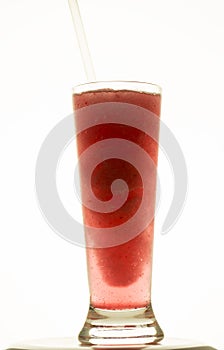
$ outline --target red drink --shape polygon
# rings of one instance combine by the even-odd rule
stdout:
[[[86,91],[75,93],[73,97],[77,135],[78,154],[80,158],[91,147],[106,140],[112,140],[117,153],[119,154],[120,141],[136,146],[129,152],[133,160],[129,161],[119,156],[105,158],[103,154],[106,146],[98,148],[96,152],[86,156],[84,163],[80,163],[80,175],[82,198],[87,197],[83,204],[83,217],[85,226],[87,259],[91,302],[91,307],[103,310],[125,310],[147,308],[150,304],[154,220],[156,181],[156,172],[158,149],[159,122],[161,97],[159,93],[153,93],[128,89],[109,88],[88,90],[86,85]],[[118,179],[122,179],[128,187],[128,193],[125,202],[115,210],[101,211],[88,205],[88,193],[91,189],[97,199],[107,204],[113,196],[111,185]],[[143,194],[145,199],[144,210],[149,217],[147,224],[143,225],[143,229],[139,231],[138,223],[141,218],[130,226],[134,233],[128,237],[128,233],[120,231],[118,235],[114,234],[113,229],[118,228],[136,216],[141,205]],[[147,132],[149,126],[145,125],[146,131],[139,129],[138,124],[142,122],[150,123],[150,117],[147,121],[147,113],[154,117],[151,127],[150,136]],[[124,113],[128,118],[134,113],[137,122],[127,124],[122,121]],[[88,186],[88,180],[85,169],[92,166],[89,164],[97,163],[91,170],[91,182]],[[114,203],[119,202],[122,191],[117,190]],[[91,126],[83,127],[85,120],[92,120]],[[143,186],[145,180],[141,173],[147,174],[147,186]],[[137,168],[135,162],[137,158],[141,165],[141,171]],[[152,167],[145,160],[145,156],[151,159]],[[103,118],[99,123],[98,116],[99,109]],[[88,230],[88,227],[94,228],[94,234]],[[115,237],[111,242],[111,234]],[[102,153],[102,160],[98,161]],[[102,235],[102,230],[106,231]],[[106,232],[110,229],[110,233]]]

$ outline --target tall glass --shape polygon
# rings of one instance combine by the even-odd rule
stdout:
[[[158,152],[159,122],[161,99],[161,89],[156,85],[146,83],[110,81],[112,82],[97,82],[80,85],[74,88],[73,99],[79,161],[81,192],[90,295],[90,306],[88,316],[79,336],[80,342],[88,344],[138,344],[155,343],[163,339],[163,333],[156,320],[151,305],[151,283],[156,183],[156,172]]]

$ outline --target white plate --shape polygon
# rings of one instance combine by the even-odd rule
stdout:
[[[95,346],[97,345],[92,346],[80,345],[75,338],[50,338],[48,339],[42,339],[16,344],[10,347],[8,350],[70,350],[89,350],[100,349],[98,350],[107,349],[116,349],[114,350],[122,349],[151,350],[178,350],[182,349],[201,350],[217,350],[206,345],[192,341],[172,338],[165,338],[160,344],[154,345],[126,345],[122,346],[118,345],[114,346],[105,345]]]

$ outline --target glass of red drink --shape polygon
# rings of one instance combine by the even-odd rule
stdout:
[[[159,86],[146,83],[122,81],[112,81],[108,82],[97,82],[80,85],[74,88],[73,100],[76,129],[82,204],[90,295],[90,307],[86,321],[79,335],[79,342],[89,344],[141,344],[156,343],[163,339],[163,333],[157,322],[152,309],[151,300],[151,282],[156,186],[156,173],[158,152],[159,123],[161,99],[161,90]]]

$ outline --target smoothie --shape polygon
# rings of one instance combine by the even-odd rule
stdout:
[[[87,247],[87,259],[91,301],[92,307],[112,310],[118,310],[146,307],[149,303],[151,287],[149,282],[151,281],[153,241],[154,222],[153,218],[142,232],[136,232],[136,236],[127,242],[112,247],[98,248]],[[117,179],[122,179],[128,186],[129,190],[127,200],[119,209],[108,213],[95,211],[83,205],[83,214],[84,224],[96,228],[112,228],[126,222],[135,215],[141,203],[144,189],[142,177],[134,165],[122,159],[110,158],[103,161],[92,170],[91,185],[94,195],[100,200],[106,202],[111,199],[111,184]],[[105,111],[105,124],[91,126],[88,130],[84,130],[77,135],[77,144],[79,156],[92,145],[100,141],[114,138],[131,141],[142,148],[152,160],[156,167],[158,152],[158,144],[152,137],[135,127],[116,123],[107,122],[107,116]],[[82,92],[73,95],[74,111],[96,104],[101,104],[105,102],[117,102],[132,106],[139,106],[153,113],[159,118],[161,99],[160,94],[153,94],[139,91],[125,90],[100,89],[100,90]],[[152,190],[149,195],[146,194],[148,208],[154,212],[155,202],[156,174],[148,171],[148,177]],[[86,178],[80,167],[81,190],[88,191],[85,185]],[[154,135],[159,135],[159,124],[155,125]],[[140,108],[138,117],[141,118],[141,110]],[[75,119],[76,127],[79,121]],[[139,157],[136,153],[132,157]],[[89,116],[94,118],[93,114]]]

